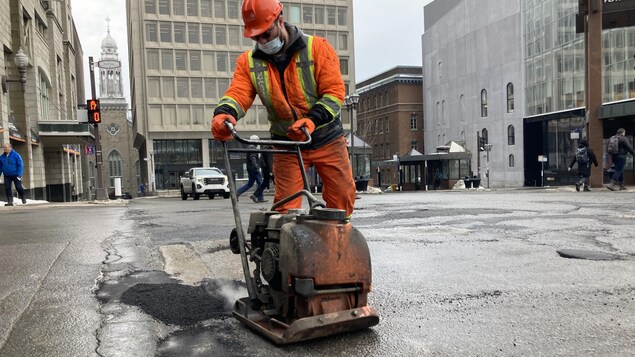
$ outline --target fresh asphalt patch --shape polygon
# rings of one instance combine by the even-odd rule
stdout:
[[[102,284],[97,293],[97,297],[103,302],[119,301],[124,304],[137,307],[147,314],[167,325],[190,326],[211,319],[225,319],[231,316],[231,308],[233,304],[233,296],[228,296],[227,291],[239,291],[245,287],[244,282],[212,280],[204,282],[200,285],[194,286],[181,284],[160,272],[145,272],[144,274],[134,273],[117,280]]]

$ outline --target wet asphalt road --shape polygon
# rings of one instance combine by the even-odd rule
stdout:
[[[373,290],[368,300],[381,314],[380,324],[373,329],[280,348],[257,336],[230,316],[229,303],[245,294],[238,257],[230,253],[227,237],[234,224],[229,200],[182,201],[176,198],[135,199],[127,205],[84,205],[0,208],[0,356],[311,356],[318,355],[363,356],[566,355],[631,356],[635,348],[635,191],[577,193],[567,188],[539,190],[403,193],[361,196],[352,223],[367,237],[373,261]],[[599,261],[561,258],[556,251],[569,248],[606,253],[616,259]],[[244,224],[250,211],[265,206],[240,201]]]

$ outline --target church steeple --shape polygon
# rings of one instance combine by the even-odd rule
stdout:
[[[110,18],[106,17],[107,27],[107,36],[103,39],[101,47],[101,58],[98,64],[100,76],[100,99],[124,99],[123,90],[123,85],[121,73],[121,63],[119,59],[117,43],[110,35]]]

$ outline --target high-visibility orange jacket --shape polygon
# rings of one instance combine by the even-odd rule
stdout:
[[[289,45],[283,55],[274,56],[268,55],[256,48],[241,54],[237,60],[237,64],[231,84],[215,111],[215,115],[221,113],[230,114],[238,120],[243,117],[252,104],[257,93],[267,110],[272,139],[288,139],[285,134],[293,122],[302,118],[310,118],[317,126],[312,135],[313,141],[307,149],[319,148],[344,134],[340,118],[340,111],[345,94],[345,89],[337,54],[330,44],[323,38],[305,35],[295,26],[285,23],[285,27],[289,34]]]

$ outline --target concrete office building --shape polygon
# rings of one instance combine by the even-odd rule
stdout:
[[[67,201],[87,196],[85,159],[81,144],[92,142],[94,138],[88,124],[77,122],[77,105],[84,102],[83,74],[81,67],[83,53],[72,17],[70,0],[6,0],[0,2],[0,41],[4,52],[0,59],[0,76],[2,80],[2,90],[0,94],[0,138],[2,143],[11,143],[14,149],[22,156],[24,163],[23,184],[29,198],[52,201]]]
[[[571,184],[579,179],[566,170],[574,156],[579,139],[586,136],[585,105],[585,74],[584,35],[576,32],[576,15],[578,11],[578,0],[473,0],[453,1],[437,0],[424,8],[425,32],[422,38],[426,105],[426,151],[448,140],[465,140],[467,147],[474,153],[478,152],[477,131],[491,146],[489,167],[483,151],[472,162],[473,171],[485,179],[488,167],[492,187],[505,187]],[[626,128],[628,138],[633,142],[635,110],[635,27],[603,30],[603,81],[597,85],[602,87],[603,106],[600,111],[605,141],[620,127]],[[629,155],[626,168],[626,184],[633,184],[633,161]],[[605,145],[595,150],[599,157],[603,156]]]
[[[133,126],[137,134],[134,143],[141,156],[141,176],[158,189],[177,189],[180,175],[190,167],[211,165],[223,167],[221,146],[213,140],[210,131],[213,111],[231,81],[236,60],[241,53],[254,47],[254,42],[242,36],[241,0],[146,0],[127,2]],[[349,93],[354,91],[353,0],[307,0],[294,2],[282,1],[285,20],[301,28],[306,33],[326,37],[339,54],[343,77]],[[238,128],[243,135],[257,134],[262,137],[269,137],[266,110],[257,98],[247,115],[239,123]],[[246,173],[243,159],[238,155],[232,157],[232,169],[242,178]],[[345,126],[349,124],[344,111]]]
[[[424,7],[425,29],[422,37],[424,89],[424,133],[425,153],[434,153],[437,147],[454,140],[472,152],[471,175],[480,176],[484,185],[489,181],[490,187],[517,187],[523,185],[523,91],[524,87],[521,15],[521,0],[469,0],[448,2],[444,0],[438,0]],[[483,137],[485,142],[492,145],[489,155],[478,141],[478,137]],[[450,172],[450,176],[454,177],[459,174]],[[462,177],[471,173],[461,173]]]

